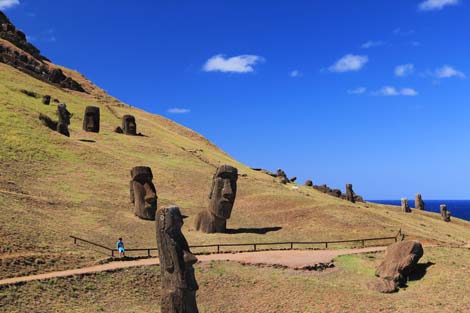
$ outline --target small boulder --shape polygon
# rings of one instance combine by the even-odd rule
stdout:
[[[312,187],[313,185],[313,184],[312,180],[308,179],[310,180],[306,180],[305,185],[305,186]]]

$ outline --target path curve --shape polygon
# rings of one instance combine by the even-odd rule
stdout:
[[[355,254],[382,251],[387,247],[370,247],[366,248],[338,250],[290,250],[233,253],[202,255],[196,256],[200,262],[221,261],[233,261],[243,263],[273,265],[278,265],[293,268],[302,268],[308,266],[312,266],[319,263],[326,263],[330,262],[336,257],[342,255]],[[0,286],[40,280],[101,272],[108,271],[112,271],[125,268],[141,266],[159,265],[159,258],[151,258],[145,259],[129,261],[116,261],[105,264],[82,268],[27,276],[17,277],[0,280]]]

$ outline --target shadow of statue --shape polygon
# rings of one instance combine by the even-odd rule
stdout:
[[[416,266],[416,267],[412,273],[410,273],[408,281],[414,281],[421,280],[426,274],[429,267],[435,264],[435,263],[429,261],[426,263],[418,263]]]
[[[226,229],[226,232],[224,233],[231,234],[265,234],[269,232],[273,232],[278,231],[282,229],[282,227],[266,227],[264,228],[244,228],[230,229]]]

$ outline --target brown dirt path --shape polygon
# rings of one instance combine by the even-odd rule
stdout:
[[[273,265],[278,265],[293,268],[300,268],[317,264],[330,262],[336,257],[342,255],[364,253],[368,252],[383,251],[387,247],[367,247],[369,248],[340,250],[293,250],[271,251],[248,252],[229,254],[221,254],[201,255],[197,256],[200,262],[221,261],[234,261],[243,263]],[[144,259],[129,261],[117,261],[99,265],[84,268],[53,272],[41,274],[11,278],[0,280],[0,286],[26,282],[31,281],[70,276],[88,274],[97,272],[110,271],[131,267],[155,265],[159,264],[159,258]]]

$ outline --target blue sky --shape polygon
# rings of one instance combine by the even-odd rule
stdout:
[[[468,0],[380,0],[368,1],[332,0],[302,1],[244,0],[222,1],[112,1],[0,0],[0,6],[20,29],[24,30],[45,55],[57,63],[80,71],[98,85],[126,103],[170,118],[201,133],[237,159],[251,166],[272,169],[283,168],[289,175],[343,189],[346,182],[353,182],[356,192],[370,199],[397,199],[404,196],[411,197],[419,191],[427,199],[470,199],[468,184],[470,173],[469,83],[470,79],[470,4]]]

